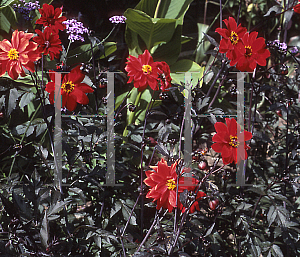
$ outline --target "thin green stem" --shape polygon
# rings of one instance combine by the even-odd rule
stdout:
[[[128,122],[125,129],[124,128],[123,137],[126,137],[128,134],[128,125],[129,125],[133,122],[134,116],[135,116],[138,104],[141,97],[142,92],[139,92],[137,97],[135,101],[135,111],[131,112],[128,118]]]
[[[161,4],[161,0],[159,0],[156,7],[154,15],[154,18],[157,18],[159,9]]]

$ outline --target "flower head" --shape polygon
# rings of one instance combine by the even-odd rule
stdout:
[[[261,37],[257,38],[258,32],[253,32],[249,33],[246,33],[242,38],[242,42],[239,43],[237,47],[238,50],[236,59],[233,60],[229,65],[233,65],[237,63],[236,68],[240,70],[240,71],[244,71],[251,72],[256,68],[257,64],[263,66],[267,65],[266,64],[266,59],[270,56],[270,52],[264,47],[266,47],[265,43],[265,39]]]
[[[79,22],[75,19],[70,19],[72,20],[67,20],[62,23],[66,25],[66,33],[70,34],[69,35],[68,39],[72,42],[79,40],[83,42],[85,41],[83,36],[81,36],[85,34],[83,33],[89,33],[89,30],[85,27],[84,26],[82,22]]]
[[[35,37],[32,40],[39,44],[39,46],[38,50],[46,55],[50,54],[50,59],[52,60],[59,55],[60,51],[62,51],[61,40],[60,42],[59,35],[53,31],[50,27],[46,27],[43,33],[39,30],[35,30],[35,32],[39,35]]]
[[[237,124],[236,120],[232,118],[233,119],[226,118],[226,125],[221,122],[217,122],[214,124],[217,133],[214,135],[212,139],[215,143],[211,146],[214,151],[221,153],[223,162],[225,165],[233,162],[236,164],[243,160],[247,159],[247,152],[246,150],[251,148],[244,142],[252,138],[252,133],[247,131],[241,132],[241,128],[239,124]]]
[[[21,16],[26,20],[32,20],[31,11],[35,10],[40,8],[39,1],[31,2],[25,2],[25,0],[20,0],[19,2],[21,3],[17,4],[13,4],[12,6],[15,11],[23,15]]]
[[[228,21],[227,19],[223,20],[227,27],[227,29],[216,28],[216,32],[218,33],[223,37],[221,41],[220,42],[219,51],[222,53],[226,53],[227,58],[231,60],[235,59],[236,57],[236,49],[237,45],[241,40],[241,39],[247,31],[247,29],[246,28],[241,26],[241,24],[240,23],[237,27],[237,24],[233,17],[229,17]]]
[[[300,3],[299,2],[296,6],[295,5],[293,9],[296,13],[300,13]],[[300,0],[297,1],[300,2]]]
[[[66,19],[66,17],[60,15],[62,14],[62,8],[58,8],[54,9],[54,7],[45,3],[42,9],[39,9],[40,15],[41,13],[41,18],[39,18],[36,22],[36,24],[41,24],[45,27],[50,26],[48,27],[52,27],[52,29],[56,31],[65,29],[65,25],[63,23]]]
[[[85,76],[81,71],[79,66],[77,66],[69,73],[64,76],[61,87],[62,103],[62,107],[66,107],[69,111],[73,111],[76,107],[78,102],[79,103],[84,105],[88,104],[89,100],[86,93],[92,93],[93,89],[85,83],[81,83]],[[55,103],[54,102],[54,98],[55,84],[53,81],[55,80],[55,73],[50,73],[50,77],[52,81],[46,85],[46,91],[50,93],[49,99],[51,104]]]
[[[26,75],[23,67],[27,69],[32,72],[34,72],[34,61],[40,60],[40,54],[36,50],[38,46],[36,43],[29,41],[33,35],[32,33],[26,33],[22,31],[15,30],[12,35],[11,42],[6,39],[0,42],[0,77],[7,71],[9,76],[13,79],[17,79],[19,75],[24,76]]]
[[[143,54],[139,55],[137,59],[136,57],[130,55],[127,59],[128,60],[125,69],[128,73],[129,78],[128,83],[130,83],[134,80],[134,87],[138,88],[139,91],[143,91],[148,85],[154,90],[158,89],[157,88],[158,83],[157,81],[159,69],[154,64],[153,59],[148,50],[145,50]]]
[[[160,89],[163,91],[165,91],[167,88],[171,87],[171,83],[172,79],[170,75],[170,70],[169,66],[166,62],[162,61],[163,62],[155,62],[155,64],[158,70],[158,80],[160,85]]]
[[[126,19],[126,18],[125,16],[121,16],[115,15],[117,16],[113,16],[109,18],[109,21],[112,23],[118,24],[119,23],[125,23]]]
[[[172,212],[173,208],[176,207],[176,199],[177,183],[176,162],[169,167],[164,159],[161,159],[157,166],[151,167],[153,170],[146,171],[146,175],[147,177],[144,181],[145,184],[151,187],[149,191],[146,196],[148,198],[153,198],[153,201],[157,201],[157,208],[158,210],[162,207],[166,209],[170,212]],[[195,184],[199,182],[199,181],[192,177],[192,185],[184,185],[184,177],[179,178],[178,192],[180,193],[184,191],[185,189],[190,190],[195,190]],[[194,212],[196,208],[199,209],[198,202],[195,202],[191,208],[191,212]],[[180,202],[178,196],[178,204],[179,208],[183,210],[183,206]],[[201,198],[201,192],[199,196]]]

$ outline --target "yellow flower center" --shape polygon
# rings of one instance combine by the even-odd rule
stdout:
[[[174,190],[176,188],[175,181],[173,179],[169,179],[169,181],[168,179],[166,184],[169,190]]]
[[[67,93],[71,93],[74,89],[75,85],[71,82],[73,81],[68,81],[62,85],[62,89]]]
[[[152,67],[149,65],[143,65],[142,67],[142,71],[147,74],[150,74],[152,71]]]
[[[239,144],[239,142],[237,140],[237,136],[232,136],[231,134],[230,139],[231,141],[229,143],[230,146],[237,148]]]
[[[245,54],[246,57],[250,57],[252,54],[252,47],[250,46],[245,46],[246,51]]]
[[[18,60],[19,56],[19,52],[14,48],[10,49],[7,55],[10,60]]]
[[[232,44],[232,45],[236,45],[238,43],[239,37],[237,33],[233,31],[231,31],[230,40]]]

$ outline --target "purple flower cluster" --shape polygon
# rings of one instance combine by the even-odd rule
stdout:
[[[298,48],[295,46],[293,46],[290,51],[292,54],[296,54],[298,52]]]
[[[72,20],[67,20],[63,22],[66,26],[66,31],[69,35],[68,39],[72,42],[79,40],[83,42],[85,41],[83,35],[85,33],[89,34],[89,30],[85,27],[84,27],[82,22],[79,22],[75,19],[70,19]]]
[[[115,24],[121,23],[125,23],[126,19],[126,17],[124,16],[113,16],[109,18],[109,21],[112,23],[117,23]]]
[[[287,45],[284,41],[282,44],[279,40],[276,40],[268,42],[268,46],[273,47],[274,47],[278,48],[280,52],[286,53],[287,51]]]
[[[30,12],[37,9],[40,9],[39,1],[31,2],[26,3],[25,0],[19,0],[20,4],[13,4],[13,6],[12,6],[15,11],[23,15],[21,16],[26,20],[32,20],[33,17],[31,17]]]
[[[286,53],[288,48],[287,44],[283,42],[282,44],[279,40],[275,40],[273,41],[269,41],[268,44],[269,47],[274,47],[278,48],[279,51],[283,53]],[[294,54],[298,52],[298,48],[294,46],[290,46],[292,47],[288,47],[290,48],[290,52]]]

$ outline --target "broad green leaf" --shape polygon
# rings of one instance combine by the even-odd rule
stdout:
[[[78,47],[73,50],[69,51],[68,55],[67,64],[70,65],[90,61],[92,57],[91,44],[89,44],[91,43],[85,44]],[[100,55],[100,60],[106,57],[116,51],[117,47],[115,42],[105,42],[106,43],[103,43],[104,48],[104,52],[105,54]],[[93,53],[94,55],[100,51],[100,46],[102,45],[96,46],[96,44],[93,44]]]
[[[16,16],[14,10],[9,6],[6,7],[0,10],[0,30],[2,30],[6,32],[7,33],[9,33],[11,26],[15,23],[16,19]]]
[[[183,23],[183,18],[185,14],[188,9],[190,4],[193,0],[164,0],[163,2],[162,0],[158,10],[158,15],[157,17],[167,18],[176,19],[180,19],[182,23],[181,24]]]
[[[183,59],[170,66],[171,73],[171,77],[172,77],[174,83],[180,84],[180,82],[185,82],[185,73],[188,72],[192,72],[192,79],[191,83],[193,88],[197,85],[198,81],[202,78],[204,70],[204,67],[202,67],[196,63],[191,60],[187,59]],[[201,88],[203,83],[203,82],[201,79],[200,86]]]
[[[197,47],[198,45],[196,52],[195,62],[200,63],[205,57],[206,59],[206,53],[210,45],[210,42],[208,41],[204,41],[204,33],[206,33],[209,26],[205,24],[197,23],[198,29],[198,42]]]
[[[34,83],[36,82],[33,81],[31,76],[29,75],[28,75],[24,77],[19,76],[16,80],[13,81],[15,82],[22,83],[29,86],[34,86]],[[42,73],[41,71],[38,71],[37,74],[39,78],[39,83],[41,83]],[[47,76],[43,75],[44,85],[46,85],[48,83]],[[10,79],[12,78],[8,76],[7,72],[1,77]]]
[[[171,40],[172,37],[178,24],[178,20],[174,19],[152,18],[144,12],[132,9],[127,9],[124,15],[126,16],[127,20],[126,19],[127,28],[139,34],[145,43],[148,49],[150,49],[154,46],[160,43],[165,43]]]
[[[116,51],[117,49],[117,44],[114,42],[105,42],[104,45],[104,55],[103,53],[100,57],[100,59],[104,59],[105,58]]]
[[[184,15],[188,9],[190,4],[193,0],[160,0],[162,1],[154,0],[141,0],[140,3],[134,8],[137,10],[143,11],[151,17],[154,17],[156,11],[157,13],[157,18],[181,19],[182,20]]]
[[[11,4],[11,3],[15,1],[16,0],[3,0],[1,1],[0,2],[0,9],[2,9],[6,7]]]
[[[155,9],[156,11],[157,5],[159,0],[154,0],[148,1],[150,0],[141,0],[136,6],[134,9],[142,11],[151,17],[154,17]]]
[[[182,26],[178,25],[176,28],[171,40],[170,41],[166,43],[162,43],[152,48],[150,51],[153,57],[154,61],[164,61],[168,63],[170,65],[174,64],[177,60],[181,51],[181,44],[182,44],[181,40]]]

